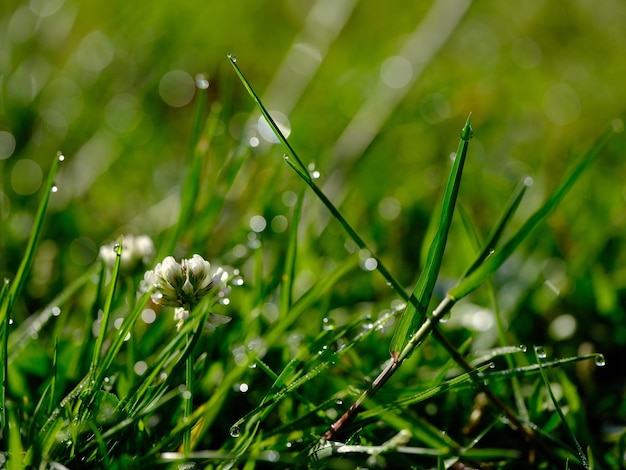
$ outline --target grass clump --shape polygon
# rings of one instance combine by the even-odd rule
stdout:
[[[249,138],[234,146],[218,132],[223,107],[210,101],[205,79],[198,77],[195,112],[175,223],[147,238],[120,234],[84,272],[69,281],[44,306],[33,313],[19,298],[37,257],[49,199],[54,197],[59,158],[54,160],[21,262],[13,278],[4,282],[1,299],[3,385],[1,398],[3,455],[5,467],[132,468],[193,464],[205,468],[302,467],[340,468],[353,465],[396,468],[529,465],[552,468],[601,466],[593,449],[597,446],[576,386],[568,374],[575,367],[606,362],[597,351],[550,358],[543,345],[522,346],[502,315],[497,275],[522,249],[607,147],[612,130],[601,137],[532,213],[519,222],[517,213],[530,184],[526,177],[515,188],[484,242],[471,212],[463,209],[462,177],[465,158],[471,158],[472,125],[468,117],[439,204],[438,217],[432,217],[423,266],[414,266],[415,288],[408,290],[368,242],[372,234],[361,235],[324,189],[319,172],[303,162],[231,56],[233,68],[284,149],[286,166],[270,161],[261,190],[248,194],[259,173],[245,171],[255,156]],[[495,323],[496,339],[480,349],[470,328],[452,328],[457,308],[474,312],[466,317]],[[465,239],[471,251],[455,280],[445,279],[441,271],[447,257],[460,254],[450,239]],[[300,181],[285,191],[282,168],[291,168]],[[253,215],[244,210],[250,194],[258,198]],[[469,297],[483,285],[486,297]],[[322,225],[316,207],[327,210]],[[215,243],[223,229],[230,235]]]

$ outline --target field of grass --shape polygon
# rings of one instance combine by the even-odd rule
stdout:
[[[71,0],[7,0],[0,7],[0,257],[1,432],[0,465],[4,468],[626,468],[626,205],[624,120],[626,116],[626,5],[622,1],[518,2],[451,0],[376,3],[352,0],[161,2],[145,7],[115,0],[104,6]]]

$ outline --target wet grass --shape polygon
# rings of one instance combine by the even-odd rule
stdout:
[[[566,123],[574,114],[572,90],[586,89],[584,83],[548,87],[543,68],[527,81],[530,104],[534,88],[547,90],[542,105],[552,129],[519,99],[494,107],[471,74],[484,69],[480,56],[462,48],[462,39],[482,43],[472,21],[490,22],[478,5],[448,16],[442,2],[422,23],[446,21],[419,73],[408,29],[403,41],[378,46],[388,55],[398,44],[403,57],[381,61],[381,81],[376,86],[345,38],[320,48],[319,69],[299,62],[300,76],[281,68],[279,55],[256,60],[241,43],[237,61],[225,51],[202,65],[217,72],[192,78],[200,66],[174,63],[173,54],[145,54],[154,71],[135,81],[124,67],[123,38],[107,31],[80,36],[75,25],[66,31],[84,40],[71,60],[66,68],[50,71],[50,84],[30,102],[16,100],[16,79],[27,69],[37,83],[43,70],[28,64],[59,61],[53,47],[31,54],[22,49],[41,40],[71,12],[65,7],[38,22],[31,36],[20,43],[8,23],[2,25],[13,55],[3,62],[3,153],[9,134],[16,140],[10,158],[3,158],[2,228],[2,388],[0,396],[3,466],[90,468],[176,467],[192,463],[203,468],[321,467],[450,468],[468,466],[559,468],[618,468],[623,465],[625,413],[619,359],[623,346],[623,222],[619,203],[623,121],[598,98],[597,114]],[[229,297],[197,304],[181,324],[177,312],[145,291],[144,274],[167,256],[189,259],[195,252],[233,274]],[[511,41],[516,60],[529,64],[532,43]],[[138,256],[131,235],[149,235],[155,249]],[[168,9],[154,9],[149,24],[168,23]],[[333,27],[357,35],[359,30],[348,21]],[[260,92],[274,68],[278,70],[265,96]],[[592,32],[594,22],[587,16],[575,20]],[[550,42],[534,36],[548,58]],[[343,13],[368,16],[367,6]],[[559,22],[545,11],[540,24]],[[191,27],[181,34],[189,44],[195,33]],[[524,79],[508,74],[503,87]],[[297,41],[291,51],[309,58]],[[240,22],[251,12],[231,11]],[[544,123],[533,128],[523,114]],[[446,88],[430,87],[437,76]],[[106,106],[89,106],[97,96]],[[274,108],[289,114],[289,125]],[[354,87],[367,91],[359,101]],[[276,36],[295,37],[285,28]],[[55,109],[68,120],[53,119]]]

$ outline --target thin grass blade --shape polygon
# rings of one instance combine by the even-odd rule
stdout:
[[[541,223],[547,218],[563,199],[567,193],[578,179],[598,157],[601,151],[612,135],[612,131],[607,131],[578,162],[546,201],[507,242],[498,250],[447,293],[451,299],[457,300],[464,297],[474,290],[479,286],[501,266],[504,262],[537,227]]]
[[[1,323],[2,327],[1,337],[2,335],[2,355],[1,359],[2,375],[1,377],[2,383],[0,387],[0,403],[1,435],[3,439],[7,436],[8,427],[6,401],[8,380],[8,348],[9,326],[9,316],[5,315]],[[0,305],[3,305],[7,299],[7,295],[9,288],[9,280],[5,278],[0,295]],[[2,450],[7,450],[4,446]]]
[[[424,321],[441,264],[460,186],[461,178],[469,142],[472,137],[471,116],[469,116],[461,132],[461,137],[453,166],[451,170],[444,194],[438,228],[428,252],[426,264],[419,278],[406,309],[402,315],[391,342],[390,351],[394,360],[398,359],[400,353],[407,344],[412,335],[417,331]]]
[[[574,433],[571,429],[555,396],[546,373],[542,366],[542,362],[538,350],[537,346],[534,351],[536,362],[539,367],[539,372],[553,404],[563,425],[573,441],[577,450],[578,455],[583,466],[587,470],[590,468],[583,450]]]
[[[20,265],[8,293],[7,301],[0,305],[0,320],[11,313],[15,302],[21,291],[26,280],[27,275],[34,259],[36,248],[38,244],[41,233],[44,218],[51,193],[55,191],[55,179],[58,168],[64,157],[60,151],[53,161],[52,166],[49,172],[47,181],[43,189],[42,197],[36,214],[28,243]]]
[[[279,318],[284,318],[287,314],[292,304],[292,290],[295,277],[295,269],[298,240],[298,234],[299,224],[301,216],[304,196],[304,191],[301,191],[298,197],[296,205],[294,208],[293,217],[291,223],[287,248],[287,252],[283,272],[283,277],[281,285],[279,314]]]
[[[252,98],[268,124],[272,129],[276,136],[284,147],[286,148],[289,155],[295,161],[302,172],[308,176],[308,172],[306,167],[297,155],[267,110],[238,66],[236,57],[231,54],[228,57],[237,75]]]
[[[480,251],[477,255],[475,260],[467,269],[461,278],[462,279],[466,277],[478,268],[489,256],[495,252],[496,247],[500,240],[506,228],[516,211],[527,189],[532,183],[531,178],[525,178],[518,186],[502,214],[496,223]],[[467,223],[468,219],[464,216],[462,219],[468,233],[473,232],[472,227]]]
[[[256,93],[239,68],[234,57],[235,56],[228,56],[239,78],[263,115],[274,133],[287,151],[284,160],[313,191],[320,200],[326,207],[360,249],[368,250],[377,263],[376,269],[385,279],[391,285],[392,289],[400,295],[404,300],[408,301],[409,297],[402,286],[389,271],[380,259],[373,252],[345,218],[337,208],[317,185],[305,166],[285,137],[278,126],[269,114]]]
[[[111,274],[110,284],[109,288],[103,309],[102,318],[100,323],[99,332],[97,336],[90,368],[90,373],[95,374],[100,361],[100,357],[107,330],[109,317],[114,296],[121,263],[122,243],[121,237],[118,245],[114,248],[117,256]],[[95,384],[94,388],[99,388],[99,384]]]

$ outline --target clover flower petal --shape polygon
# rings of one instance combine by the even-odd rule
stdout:
[[[212,268],[210,263],[197,254],[193,254],[192,258],[184,259],[179,263],[171,256],[166,257],[162,262],[157,264],[154,270],[146,272],[142,284],[142,290],[152,290],[152,300],[158,304],[176,307],[174,315],[179,329],[202,298],[208,295],[213,295],[218,303],[227,304],[226,297],[230,292],[230,288],[227,284],[230,275],[223,267]]]

